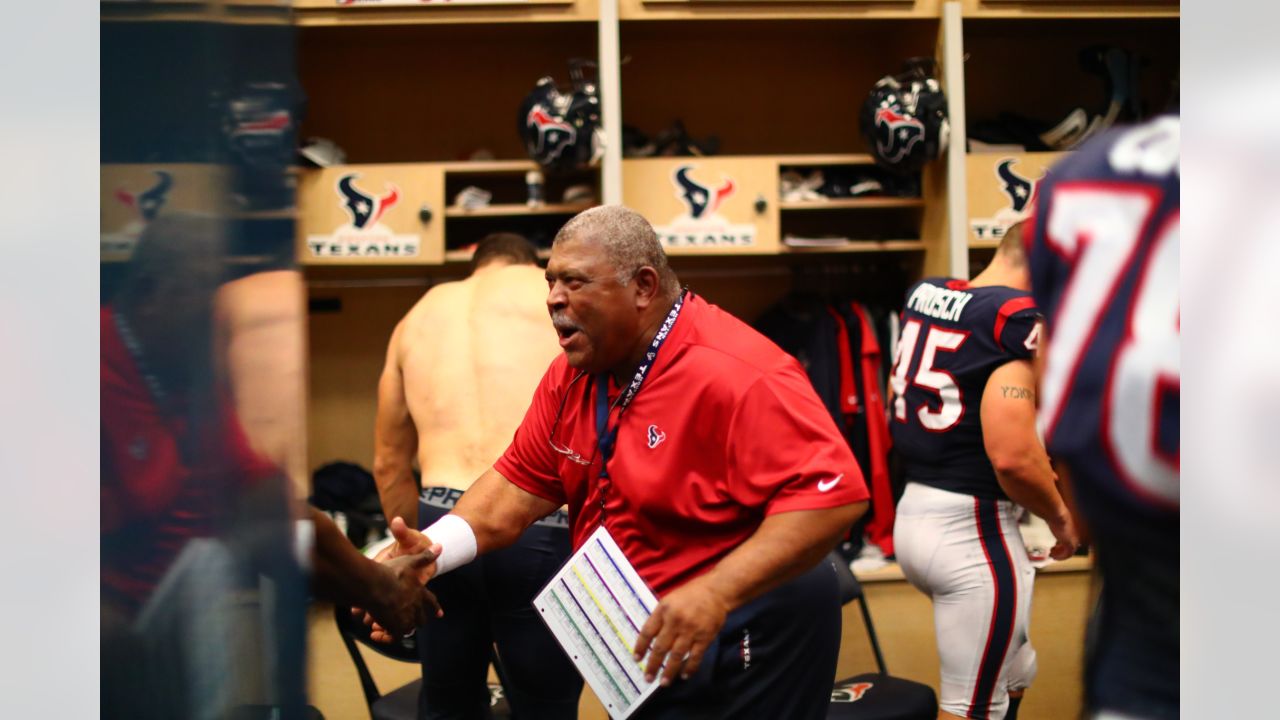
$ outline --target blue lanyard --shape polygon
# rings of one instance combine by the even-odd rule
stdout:
[[[632,381],[623,391],[616,404],[620,409],[617,423],[611,429],[607,428],[611,409],[608,400],[608,376],[605,372],[596,377],[596,414],[597,446],[601,460],[601,467],[599,477],[608,478],[607,465],[612,456],[621,422],[622,415],[638,393],[654,364],[659,350],[668,336],[682,308],[685,292],[681,292],[654,338],[644,358],[638,367]]]

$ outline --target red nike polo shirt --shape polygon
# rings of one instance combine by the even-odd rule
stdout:
[[[612,411],[610,427],[621,422],[607,480],[598,480],[600,465],[595,418],[595,378],[578,376],[562,354],[551,364],[511,445],[494,466],[505,478],[529,492],[569,508],[574,547],[579,547],[602,521],[633,565],[659,596],[705,572],[754,533],[765,516],[781,512],[830,508],[869,499],[861,470],[797,361],[746,324],[697,296],[689,295],[643,386],[618,421],[618,410]],[[556,442],[592,462],[586,467],[553,450],[548,442],[562,399],[566,399],[556,432]],[[618,386],[610,379],[609,402],[618,396]]]

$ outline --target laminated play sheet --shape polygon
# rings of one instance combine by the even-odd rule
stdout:
[[[632,652],[638,635],[657,603],[656,597],[635,571],[604,527],[599,527],[534,599],[534,606],[613,719],[622,720],[630,716],[659,686],[658,677],[646,684],[642,662],[634,659]]]

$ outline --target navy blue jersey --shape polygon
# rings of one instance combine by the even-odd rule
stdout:
[[[1178,716],[1178,541],[1180,349],[1179,328],[1179,120],[1166,116],[1140,126],[1109,131],[1053,167],[1038,188],[1028,249],[1034,296],[1047,317],[1045,358],[1040,384],[1040,422],[1051,457],[1068,468],[1075,495],[1097,548],[1104,583],[1087,672],[1089,706],[1146,717]]]
[[[980,405],[987,382],[994,370],[1015,359],[1031,359],[1038,340],[1038,312],[1028,292],[1002,286],[973,287],[963,280],[930,277],[909,288],[903,312],[900,339],[890,380],[895,395],[891,415],[891,432],[908,480],[985,499],[1005,499],[983,445]]]

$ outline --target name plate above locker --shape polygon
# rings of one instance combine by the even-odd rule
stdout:
[[[623,161],[624,203],[642,214],[650,221],[668,254],[766,254],[778,252],[777,161],[773,158],[715,156],[696,157],[627,159]]]
[[[997,152],[993,153],[969,153],[966,159],[969,230],[968,237],[970,246],[995,246],[1009,227],[1029,216],[1036,186],[1052,165],[1067,154],[1062,152]]]
[[[100,254],[102,262],[118,262],[130,259],[141,234],[150,220],[163,212],[191,212],[226,216],[231,210],[229,202],[230,170],[224,165],[191,163],[179,164],[158,164],[104,164],[100,166]]]
[[[422,163],[415,164],[345,165],[304,172],[299,182],[298,258],[302,264],[437,264],[444,260],[443,224],[421,210],[442,208],[444,198],[443,166]]]

